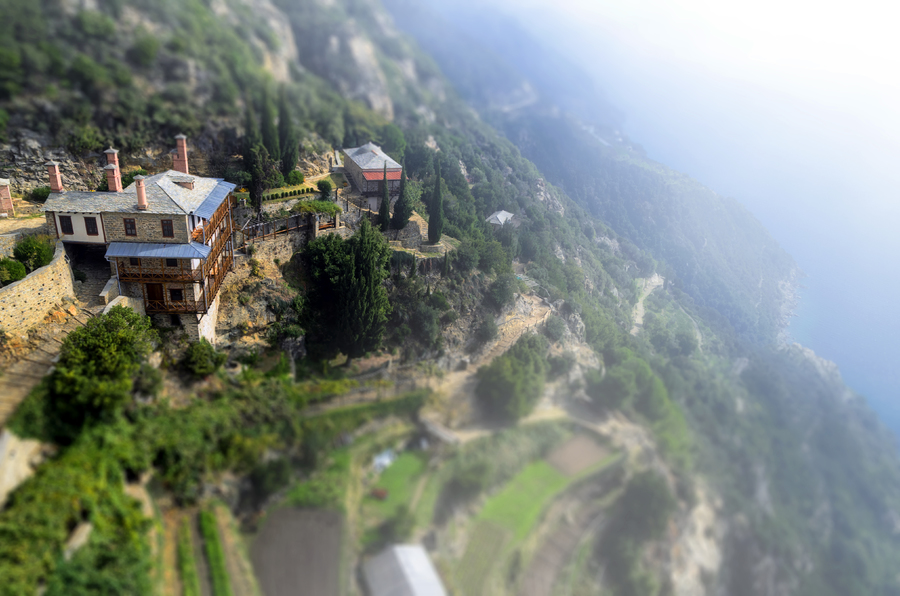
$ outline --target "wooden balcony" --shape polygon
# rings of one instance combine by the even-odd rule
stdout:
[[[130,282],[177,282],[200,283],[204,277],[204,272],[200,269],[174,268],[157,268],[151,269],[119,266],[119,277],[121,281]]]
[[[186,301],[147,300],[145,303],[145,309],[147,313],[160,314],[201,314],[206,312],[205,306],[202,302]]]

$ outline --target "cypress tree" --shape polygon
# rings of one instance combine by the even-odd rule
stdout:
[[[276,161],[280,161],[281,157],[280,143],[275,122],[275,110],[267,88],[264,88],[263,96],[261,125],[262,131],[262,140],[272,160]]]
[[[384,168],[383,186],[381,203],[379,211],[378,222],[382,232],[387,232],[390,225],[390,198],[388,186],[387,171],[386,162]]]
[[[242,152],[244,168],[245,171],[250,172],[253,167],[253,149],[262,142],[258,123],[252,112],[252,108],[248,105],[245,115],[245,130],[243,140]]]
[[[431,244],[436,244],[440,239],[442,235],[443,225],[442,196],[440,162],[436,158],[435,163],[435,182],[429,206],[428,239]]]
[[[290,108],[290,104],[285,86],[282,86],[279,101],[278,110],[279,118],[278,125],[282,164],[281,171],[286,179],[295,168],[299,160],[299,139]]]
[[[405,161],[405,159],[402,166],[399,194],[399,198],[395,205],[392,221],[392,227],[399,230],[405,228],[412,213],[412,206],[408,194]]]
[[[349,359],[359,357],[379,346],[391,309],[387,293],[381,282],[390,274],[387,266],[390,256],[390,250],[383,236],[376,234],[367,219],[363,219],[360,229],[347,241],[352,270],[347,272],[342,312],[342,320],[338,330],[342,337],[343,349]]]

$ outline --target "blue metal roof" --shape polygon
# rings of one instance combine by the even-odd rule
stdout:
[[[196,210],[194,214],[204,219],[209,220],[228,195],[236,186],[235,184],[226,182],[224,180],[220,180],[217,185]]]
[[[188,244],[174,244],[123,242],[111,242],[107,250],[105,258],[118,257],[168,258],[193,258],[205,259],[211,251],[210,247],[193,241]]]

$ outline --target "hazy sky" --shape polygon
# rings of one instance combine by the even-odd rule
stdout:
[[[900,74],[900,8],[891,11],[887,2],[824,3],[786,0],[745,3],[715,1],[493,0],[498,6],[508,8],[545,43],[562,51],[596,77],[612,104],[625,113],[624,133],[645,147],[650,157],[695,177],[722,194],[735,197],[750,208],[807,273],[801,316],[792,327],[796,338],[839,364],[849,384],[870,399],[896,431],[900,431],[900,265]]]

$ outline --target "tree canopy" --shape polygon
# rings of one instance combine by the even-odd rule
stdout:
[[[330,358],[342,352],[351,360],[379,347],[391,308],[386,291],[382,284],[389,274],[388,265],[390,250],[385,239],[364,219],[360,229],[347,242],[335,235],[327,235],[310,242],[304,251],[309,281],[302,317],[307,333],[310,355],[319,358]]]
[[[440,160],[435,157],[435,180],[429,207],[428,238],[430,243],[435,244],[440,241],[443,230],[443,202],[441,182],[441,173]]]
[[[385,163],[384,170],[384,174],[382,188],[382,195],[378,218],[379,226],[382,232],[387,232],[390,226],[390,200],[389,185],[387,175],[387,166]]]
[[[394,229],[401,229],[405,228],[413,211],[407,181],[405,159],[402,166],[399,197],[395,205],[391,224]]]

